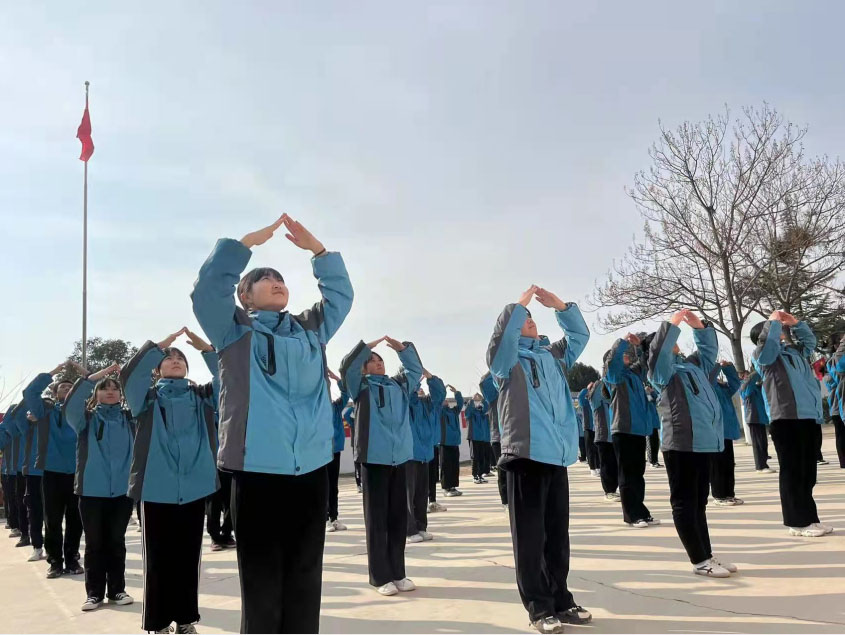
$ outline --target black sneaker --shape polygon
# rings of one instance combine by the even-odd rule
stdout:
[[[72,575],[80,575],[84,574],[84,570],[78,562],[73,562],[64,570],[65,574]]]
[[[56,564],[52,564],[49,568],[46,577],[49,579],[54,579],[62,576],[64,572],[61,566]]]
[[[29,535],[22,535],[20,539],[15,545],[15,547],[26,547],[31,545],[31,543]]]
[[[180,634],[196,634],[197,632],[195,627],[193,624],[189,624],[183,625],[177,624],[176,626],[175,633]]]
[[[579,605],[577,605],[564,612],[557,613],[558,619],[562,622],[572,624],[584,624],[589,623],[592,619],[591,613]]]
[[[236,542],[233,537],[228,537],[223,539],[222,543],[224,547],[229,548],[235,548],[236,546]]]
[[[88,597],[80,609],[84,612],[92,611],[97,609],[101,607],[103,603],[102,598],[92,597]]]

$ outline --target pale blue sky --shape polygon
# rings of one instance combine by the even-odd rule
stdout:
[[[196,271],[219,236],[241,236],[287,211],[345,257],[357,293],[353,311],[327,351],[333,368],[358,339],[390,334],[415,341],[428,369],[469,392],[483,370],[483,353],[498,311],[532,282],[545,286],[567,299],[582,301],[641,225],[624,188],[648,162],[647,149],[656,137],[658,119],[671,126],[731,107],[770,102],[794,122],[809,124],[808,151],[837,155],[844,142],[841,30],[845,9],[837,2],[478,2],[279,2],[11,3],[0,22],[0,63],[5,91],[0,132],[0,213],[3,229],[2,289],[7,303],[0,319],[0,377],[9,385],[55,365],[81,335],[81,165],[75,132],[82,112],[84,79],[92,81],[91,111],[96,151],[90,163],[89,334],[144,342],[187,324],[195,327],[188,296]],[[276,266],[286,275],[297,311],[317,297],[307,257],[282,238],[257,250],[252,263]],[[582,360],[597,365],[612,336],[595,336]],[[555,336],[551,314],[533,306],[542,329]]]

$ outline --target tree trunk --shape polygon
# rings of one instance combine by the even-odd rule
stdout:
[[[746,370],[744,357],[741,342],[741,334],[731,334],[730,339],[732,352],[734,360],[734,364],[738,372],[742,373]]]

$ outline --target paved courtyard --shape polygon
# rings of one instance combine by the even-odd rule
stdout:
[[[724,581],[693,576],[671,522],[666,475],[663,470],[647,470],[647,504],[664,525],[640,531],[623,525],[619,505],[602,501],[600,484],[582,463],[570,468],[572,559],[570,585],[577,601],[594,613],[592,625],[568,628],[568,632],[619,633],[795,633],[845,633],[845,471],[835,466],[832,429],[825,425],[824,453],[832,464],[820,467],[816,498],[822,520],[838,528],[834,535],[820,539],[790,538],[781,525],[776,474],[756,475],[749,446],[737,445],[737,493],[747,504],[733,508],[707,507],[715,552],[740,566],[740,573]],[[387,632],[490,633],[527,632],[527,617],[516,591],[507,518],[499,504],[494,477],[488,485],[475,485],[463,475],[464,497],[440,500],[450,509],[429,517],[435,541],[407,546],[407,574],[419,585],[418,591],[390,598],[379,597],[368,585],[361,501],[350,478],[341,479],[340,513],[350,530],[326,536],[321,631],[328,633]],[[25,563],[29,550],[14,549],[10,539],[0,540],[0,632],[140,633],[141,567],[140,534],[133,525],[128,531],[127,591],[138,600],[135,605],[82,614],[79,608],[85,597],[82,577],[46,580],[46,563]],[[201,634],[239,631],[239,581],[234,550],[212,554],[207,536],[204,544],[200,592]]]

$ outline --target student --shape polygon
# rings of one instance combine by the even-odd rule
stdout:
[[[354,404],[350,404],[343,412],[343,420],[345,425],[349,430],[350,445],[353,446],[353,457],[354,455],[354,433],[355,425]],[[357,491],[360,495],[363,493],[361,478],[361,468],[360,463],[356,459],[354,462],[354,475]]]
[[[595,443],[600,477],[606,502],[620,502],[621,498],[618,492],[618,471],[616,458],[612,443],[612,432],[610,428],[611,416],[609,409],[609,390],[601,378],[588,386],[588,396],[590,408],[592,412],[595,435]]]
[[[569,488],[567,467],[577,461],[578,433],[573,403],[564,372],[575,362],[589,340],[589,331],[576,304],[562,302],[556,295],[532,285],[515,304],[507,304],[497,321],[486,354],[487,364],[498,385],[502,451],[499,468],[506,472],[509,513],[518,590],[533,627],[541,633],[563,633],[563,622],[586,623],[593,616],[576,603],[567,587],[570,555],[569,540]],[[555,309],[555,316],[565,336],[551,345],[542,345],[527,306],[534,297],[544,306]]]
[[[437,378],[434,389],[429,381],[429,397],[420,396],[425,405],[425,411],[430,425],[430,438],[433,445],[433,458],[428,464],[428,513],[433,513],[447,511],[447,507],[437,502],[436,498],[440,472],[441,458],[439,442],[440,438],[440,421],[442,408],[447,393],[442,381]],[[432,394],[433,389],[437,392]]]
[[[6,529],[10,530],[9,538],[20,538],[23,534],[20,528],[21,522],[18,510],[17,489],[17,475],[20,453],[20,437],[16,426],[11,426],[11,413],[17,404],[11,404],[0,423],[0,450],[2,450],[2,487],[6,520]]]
[[[487,372],[482,377],[479,385],[484,401],[488,404],[487,413],[489,424],[493,465],[497,466],[501,456],[501,431],[499,423],[498,402],[498,386],[491,373]],[[505,473],[497,470],[497,484],[501,503],[505,508],[507,505],[507,490]]]
[[[587,460],[591,475],[596,477],[600,476],[599,470],[598,451],[595,445],[595,430],[592,409],[590,405],[589,394],[589,386],[579,391],[577,398],[583,422],[585,437],[585,447]]]
[[[455,405],[451,407],[445,400],[441,410],[440,433],[441,470],[440,481],[446,497],[462,496],[463,492],[459,490],[460,452],[461,437],[460,428],[460,413],[464,407],[463,397],[460,391],[448,384],[447,388],[453,392]]]
[[[833,528],[820,522],[813,494],[816,478],[816,463],[818,426],[822,416],[820,385],[806,357],[815,349],[816,338],[809,326],[785,311],[774,311],[768,321],[758,323],[751,329],[750,338],[756,347],[752,355],[753,366],[763,379],[763,394],[770,420],[770,429],[780,465],[779,484],[783,521],[792,536],[819,537],[832,532]]]
[[[43,507],[41,493],[41,479],[43,472],[36,467],[37,447],[37,436],[34,418],[26,412],[25,402],[21,401],[12,409],[8,419],[3,419],[17,430],[20,441],[20,457],[17,484],[17,494],[22,536],[15,547],[32,546],[32,553],[27,560],[31,562],[43,559]]]
[[[587,463],[586,441],[585,437],[584,418],[576,399],[574,403],[575,413],[579,431],[579,462],[583,463]]]
[[[413,441],[413,457],[406,464],[406,486],[408,510],[407,542],[414,543],[432,540],[433,536],[427,529],[428,523],[427,516],[429,463],[433,460],[434,431],[430,415],[434,403],[441,403],[446,394],[446,390],[441,380],[424,369],[423,374],[428,382],[429,390],[435,394],[428,397],[421,388],[409,394],[409,417]]]
[[[330,533],[347,530],[347,526],[338,520],[338,489],[340,469],[340,460],[345,444],[345,432],[343,420],[343,413],[349,401],[349,396],[346,392],[343,384],[338,376],[328,369],[328,377],[335,381],[339,392],[339,397],[332,401],[333,433],[333,459],[328,465],[328,479],[329,483],[328,498],[328,514],[326,531]]]
[[[368,562],[369,582],[381,595],[390,596],[416,589],[416,585],[405,575],[405,546],[408,523],[408,511],[406,487],[407,462],[413,458],[413,437],[410,423],[409,396],[417,390],[422,377],[423,366],[413,344],[385,336],[367,344],[360,342],[342,361],[340,375],[355,404],[355,459],[361,463],[364,513]],[[399,354],[403,367],[395,377],[386,376],[383,358],[372,350],[382,341]]]
[[[124,389],[125,401],[137,423],[137,430],[129,473],[128,494],[134,501],[141,501],[142,517],[142,547],[144,580],[142,626],[146,631],[169,632],[172,621],[176,623],[176,633],[196,633],[194,623],[199,622],[198,593],[205,499],[219,488],[215,459],[217,451],[217,435],[215,425],[218,389],[218,358],[212,347],[191,331],[184,327],[156,344],[148,340],[120,371],[120,382]],[[212,382],[198,387],[187,379],[188,363],[184,353],[171,345],[184,333],[190,344],[200,352],[213,377]]]
[[[845,337],[840,333],[835,333],[832,338],[832,354],[826,363],[826,382],[829,392],[829,412],[834,425],[835,441],[840,469],[845,469],[845,424],[843,424],[843,413],[845,413]]]
[[[475,484],[483,484],[488,482],[484,475],[488,472],[487,459],[488,455],[487,448],[489,441],[490,428],[488,418],[485,413],[488,409],[488,404],[484,402],[481,393],[475,393],[471,401],[466,404],[465,415],[467,423],[467,440],[469,444],[472,464],[472,475]]]
[[[740,389],[740,393],[743,405],[745,421],[748,425],[752,442],[752,448],[756,472],[761,473],[776,473],[774,469],[770,468],[768,464],[768,430],[769,420],[766,410],[762,390],[762,380],[758,372],[754,370],[750,372],[746,371]]]
[[[648,419],[651,424],[652,431],[648,437],[647,448],[647,459],[652,469],[657,469],[663,466],[659,462],[660,428],[660,419],[657,410],[656,405],[659,395],[650,384],[645,386],[647,403],[646,401]]]
[[[733,364],[726,360],[710,369],[709,377],[719,401],[722,411],[724,439],[724,450],[710,458],[710,474],[711,488],[715,504],[721,506],[732,506],[741,505],[745,502],[735,496],[735,465],[733,441],[742,438],[742,431],[732,399],[739,390],[742,383]],[[724,377],[724,381],[720,379],[720,375]]]
[[[673,315],[669,322],[664,322],[653,336],[649,336],[643,341],[649,380],[660,392],[658,409],[661,419],[663,456],[670,487],[670,500],[676,530],[697,575],[720,578],[730,577],[738,568],[713,556],[706,516],[710,457],[724,449],[721,406],[708,374],[716,365],[718,343],[715,328],[701,321],[691,310],[683,309]],[[691,326],[698,355],[692,359],[681,356],[677,343],[682,321]]]
[[[134,599],[125,592],[125,563],[126,557],[125,534],[134,503],[126,494],[135,435],[135,424],[129,412],[122,407],[122,388],[118,381],[107,376],[120,370],[119,365],[115,364],[75,382],[63,405],[63,414],[67,422],[77,433],[77,458],[75,488],[85,535],[85,584],[87,597],[81,611],[91,611],[100,608],[107,596],[110,603],[121,605],[133,604]]]
[[[646,393],[643,382],[643,371],[638,355],[640,340],[635,334],[628,334],[625,339],[618,339],[611,348],[604,375],[604,380],[610,391],[610,410],[612,414],[612,441],[618,465],[619,486],[624,522],[635,528],[644,528],[660,524],[660,520],[655,520],[644,503],[645,487],[646,438],[652,433],[652,425],[648,418]]]
[[[332,414],[324,351],[352,307],[353,291],[341,254],[328,251],[303,225],[285,214],[271,225],[248,234],[240,240],[220,239],[200,269],[192,295],[194,314],[220,355],[221,389],[219,467],[233,472],[232,508],[242,592],[242,632],[318,632],[328,489],[327,464],[332,461]],[[283,224],[292,243],[313,255],[311,263],[322,298],[313,307],[296,315],[287,311],[289,291],[281,274],[273,268],[255,268],[240,277],[252,255],[252,249],[267,242]],[[285,501],[268,507],[267,501]]]
[[[36,420],[38,447],[36,465],[43,473],[41,480],[45,524],[44,543],[49,567],[46,578],[57,578],[64,574],[77,575],[83,574],[84,570],[79,563],[79,548],[82,530],[78,498],[74,492],[74,475],[76,468],[76,453],[77,435],[62,413],[62,405],[72,386],[71,382],[59,378],[54,385],[52,380],[70,364],[85,376],[88,371],[76,364],[62,363],[50,372],[37,375],[23,391],[25,406]],[[50,387],[51,400],[43,398],[42,393]]]

